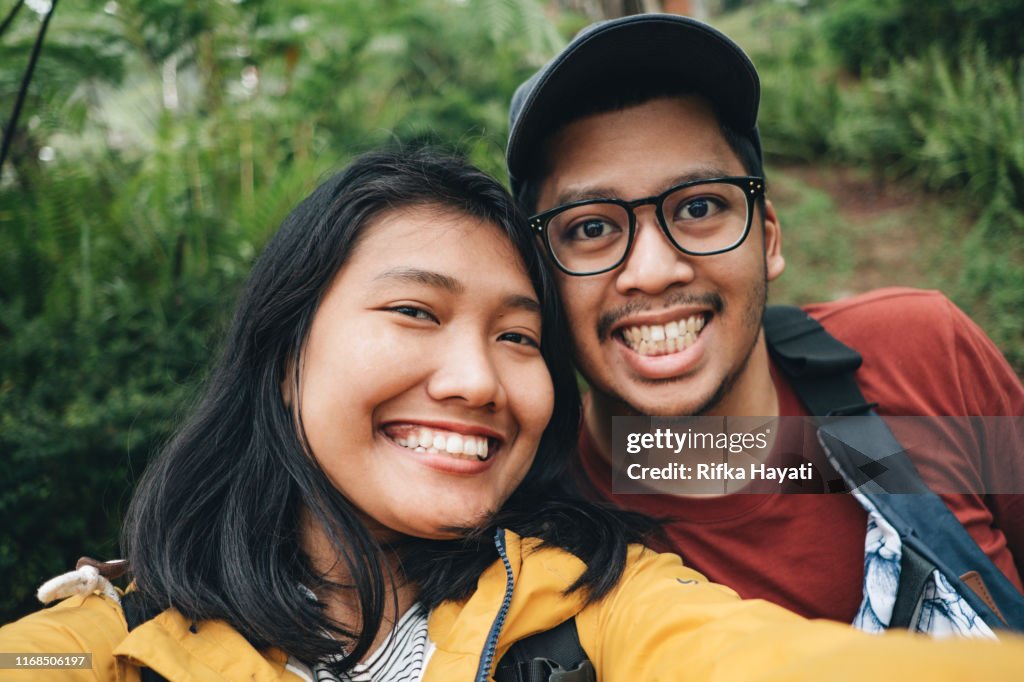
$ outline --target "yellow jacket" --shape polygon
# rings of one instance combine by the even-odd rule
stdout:
[[[506,532],[504,545],[514,588],[506,610],[502,608],[508,586],[506,566],[500,561],[483,573],[476,592],[464,603],[447,602],[430,613],[429,638],[437,645],[425,671],[424,682],[473,681],[490,634],[499,633],[489,671],[514,642],[575,617],[582,646],[595,666],[599,682],[654,680],[928,680],[1024,680],[1024,642],[1015,638],[999,643],[973,640],[936,641],[904,633],[868,636],[842,624],[807,620],[760,600],[740,600],[732,590],[708,582],[673,555],[659,554],[638,546],[631,548],[625,575],[606,598],[583,609],[579,596],[563,597],[561,592],[582,573],[583,563],[561,550],[537,548],[537,542]],[[297,679],[284,669],[288,656],[277,648],[259,652],[227,624],[216,620],[193,624],[172,608],[128,633],[121,607],[109,597],[97,594],[70,598],[0,629],[0,652],[45,653],[93,652],[93,670],[0,670],[0,680],[93,680],[138,682],[138,664],[152,668],[171,681],[220,682],[231,680],[262,682]]]

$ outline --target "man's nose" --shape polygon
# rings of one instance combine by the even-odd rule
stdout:
[[[671,243],[658,222],[654,206],[641,206],[636,209],[636,232],[630,252],[616,276],[616,288],[622,294],[642,293],[650,295],[657,295],[674,285],[689,283],[694,279],[694,270],[689,257],[680,251]]]
[[[436,366],[428,381],[427,388],[428,395],[439,402],[456,401],[472,408],[485,407],[494,410],[502,409],[507,401],[506,392],[487,339],[451,338],[442,351],[433,356]],[[458,333],[451,336],[458,337]]]

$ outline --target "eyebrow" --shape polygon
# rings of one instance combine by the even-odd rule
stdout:
[[[554,207],[585,200],[602,199],[622,199],[631,200],[639,197],[624,198],[615,188],[604,186],[581,186],[567,189],[557,195]],[[689,182],[724,177],[732,177],[731,172],[716,166],[700,166],[685,173],[675,176],[664,185],[665,189]]]
[[[443,289],[452,293],[460,294],[465,291],[465,287],[455,278],[438,272],[411,267],[390,268],[374,277],[374,281],[387,280],[427,285],[432,287]]]
[[[467,288],[460,281],[453,277],[439,272],[412,267],[398,267],[386,270],[374,277],[374,281],[395,281],[419,284],[441,289],[456,294],[464,294]],[[505,297],[502,302],[503,307],[524,310],[532,313],[541,314],[541,306],[535,298],[528,296],[514,294]]]
[[[538,301],[531,297],[519,295],[510,295],[503,300],[504,307],[519,309],[540,315],[541,313],[541,307]]]

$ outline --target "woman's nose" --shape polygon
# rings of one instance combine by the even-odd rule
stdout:
[[[485,339],[448,345],[445,350],[434,356],[436,366],[429,379],[427,387],[428,394],[435,400],[444,401],[456,400],[464,402],[469,407],[487,407],[495,410],[503,408],[506,403],[506,395],[502,379]]]

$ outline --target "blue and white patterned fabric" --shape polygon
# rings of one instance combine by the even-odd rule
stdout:
[[[902,543],[897,532],[862,493],[853,492],[855,497],[868,513],[867,533],[865,541],[863,600],[853,622],[854,626],[867,632],[878,633],[887,629],[891,621],[901,570]],[[992,630],[939,571],[933,571],[930,581],[926,584],[920,605],[908,629],[938,637],[959,636],[997,638]]]

